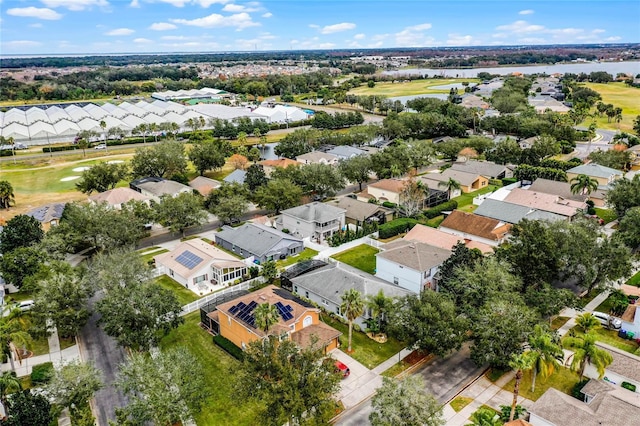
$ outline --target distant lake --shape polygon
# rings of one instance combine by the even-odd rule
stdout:
[[[640,61],[628,61],[626,62],[604,62],[600,63],[594,62],[565,64],[545,65],[497,67],[483,68],[451,69],[438,69],[422,68],[385,71],[381,74],[388,75],[405,76],[410,75],[437,76],[467,78],[476,77],[478,73],[483,72],[494,74],[504,75],[519,72],[525,74],[544,73],[548,74],[561,73],[589,73],[597,71],[606,71],[614,76],[618,73],[630,73],[634,75],[640,73]]]

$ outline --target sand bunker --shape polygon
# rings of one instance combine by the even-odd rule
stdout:
[[[59,180],[62,182],[71,181],[80,178],[80,176],[70,176],[68,177],[66,177]]]
[[[83,172],[90,169],[90,167],[85,166],[83,167],[78,167],[73,169],[74,172]]]
[[[124,161],[122,160],[113,160],[111,161],[106,162],[109,164],[117,164],[124,163]]]

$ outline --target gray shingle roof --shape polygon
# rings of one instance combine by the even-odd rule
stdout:
[[[28,212],[26,215],[34,218],[42,223],[48,223],[54,220],[59,220],[62,216],[66,203],[53,203],[51,204],[43,205]]]
[[[392,210],[375,204],[361,201],[346,197],[342,197],[336,204],[338,207],[346,210],[346,217],[361,221],[370,217],[379,211],[390,212]]]
[[[506,170],[508,166],[496,164],[492,162],[482,161],[475,161],[471,160],[464,163],[454,163],[451,167],[452,170],[457,170],[478,175],[484,176],[488,178],[493,178],[497,176]]]
[[[246,175],[246,171],[238,169],[236,170],[235,170],[223,179],[226,182],[230,183],[237,182],[243,184],[245,180]]]
[[[636,382],[640,382],[640,357],[603,343],[599,342],[595,344],[608,351],[613,356],[613,362],[606,369]]]
[[[295,245],[302,243],[301,239],[272,228],[260,224],[248,223],[238,228],[225,227],[224,230],[215,235],[216,240],[220,239],[228,242],[259,257],[265,255],[274,247],[284,242],[290,242]]]
[[[622,176],[623,174],[621,171],[594,163],[590,163],[588,164],[584,164],[567,170],[567,173],[583,174],[588,176],[604,178],[608,178],[614,175]]]
[[[554,221],[567,219],[565,217],[549,212],[532,209],[528,207],[493,199],[485,199],[480,206],[479,205],[473,213],[477,215],[495,219],[508,223],[515,224],[526,218],[530,220],[547,220]]]
[[[295,207],[282,211],[282,214],[285,214],[289,216],[295,217],[308,222],[327,222],[335,219],[346,212],[344,209],[332,206],[319,202],[314,202]]]
[[[344,264],[338,265],[332,264],[303,275],[296,277],[291,280],[294,285],[308,290],[338,305],[341,303],[341,297],[347,289],[355,289],[361,293],[364,297],[377,294],[381,289],[386,297],[402,297],[406,295],[412,294],[412,292],[391,284],[374,276]]]
[[[352,146],[340,145],[342,146],[337,146],[326,152],[337,156],[341,158],[352,158],[350,157],[366,154],[366,152],[357,148],[351,147]]]
[[[569,199],[577,201],[584,201],[588,197],[585,195],[571,193],[571,187],[570,183],[537,178],[529,188],[530,191],[541,192],[543,193],[557,195],[565,199]]]
[[[403,240],[391,243],[389,246],[390,248],[378,253],[376,256],[396,263],[421,272],[428,271],[434,267],[438,266],[451,256],[451,251],[419,242]]]

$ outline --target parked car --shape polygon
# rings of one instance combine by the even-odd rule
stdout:
[[[25,300],[17,303],[17,308],[21,310],[22,311],[27,311],[33,308],[34,304],[34,301],[32,300]]]
[[[106,149],[107,147],[108,146],[104,143],[102,143],[97,145],[93,148],[99,150]]]
[[[610,328],[616,330],[621,329],[622,324],[621,320],[608,314],[601,312],[593,312],[593,316],[600,321],[601,325],[606,328]]]
[[[350,373],[350,369],[343,363],[339,361],[335,361],[336,372],[342,374],[342,378],[346,378],[349,377]]]

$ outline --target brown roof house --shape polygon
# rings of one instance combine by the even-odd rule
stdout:
[[[383,246],[382,251],[376,254],[376,276],[384,280],[416,293],[420,292],[427,288],[436,289],[437,285],[434,278],[441,264],[450,257],[451,251],[446,249],[414,241],[397,240]]]
[[[511,229],[512,225],[497,220],[460,211],[461,210],[455,210],[444,219],[438,229],[445,232],[464,238],[480,242],[492,246],[497,246],[503,242]]]
[[[443,185],[451,179],[454,180],[460,184],[462,193],[470,193],[487,187],[489,182],[488,178],[475,172],[470,172],[449,168],[440,173],[431,173],[418,177],[427,187],[435,189],[443,189]],[[459,191],[457,190],[452,192],[451,197],[454,197],[460,195]]]
[[[222,185],[219,181],[202,176],[198,176],[189,182],[189,186],[197,191],[205,197],[209,195],[213,190],[217,189]]]
[[[127,187],[120,187],[90,196],[88,200],[92,203],[107,203],[111,208],[119,210],[121,209],[123,204],[134,200],[144,202],[148,204],[151,198]]]
[[[407,184],[407,180],[397,179],[383,179],[377,182],[369,184],[367,188],[357,195],[357,199],[361,201],[367,202],[372,199],[382,202],[386,201],[397,204],[400,204],[400,195]]]
[[[374,222],[379,224],[383,224],[393,219],[394,214],[393,210],[374,203],[365,202],[347,197],[342,197],[333,204],[342,209],[346,210],[345,216],[347,224],[358,224]]]
[[[232,342],[240,348],[246,349],[248,343],[265,338],[268,334],[257,326],[253,312],[258,305],[267,303],[276,307],[279,314],[278,322],[269,329],[269,334],[292,340],[300,347],[307,347],[314,343],[328,352],[338,347],[338,338],[342,333],[320,321],[319,316],[320,310],[298,298],[288,291],[274,286],[270,285],[262,289],[239,297],[225,303],[219,304],[214,311],[208,314],[210,331],[219,334]]]
[[[403,237],[404,240],[409,241],[413,241],[427,244],[447,250],[452,250],[459,242],[463,242],[468,249],[478,248],[483,254],[493,253],[493,247],[487,244],[463,238],[457,235],[451,234],[425,225],[417,224]]]
[[[281,168],[285,169],[291,166],[297,167],[302,165],[302,163],[295,160],[290,159],[286,158],[279,158],[281,159],[264,160],[259,162],[258,164],[262,165],[264,171],[267,178],[270,178],[271,174],[277,168]]]

